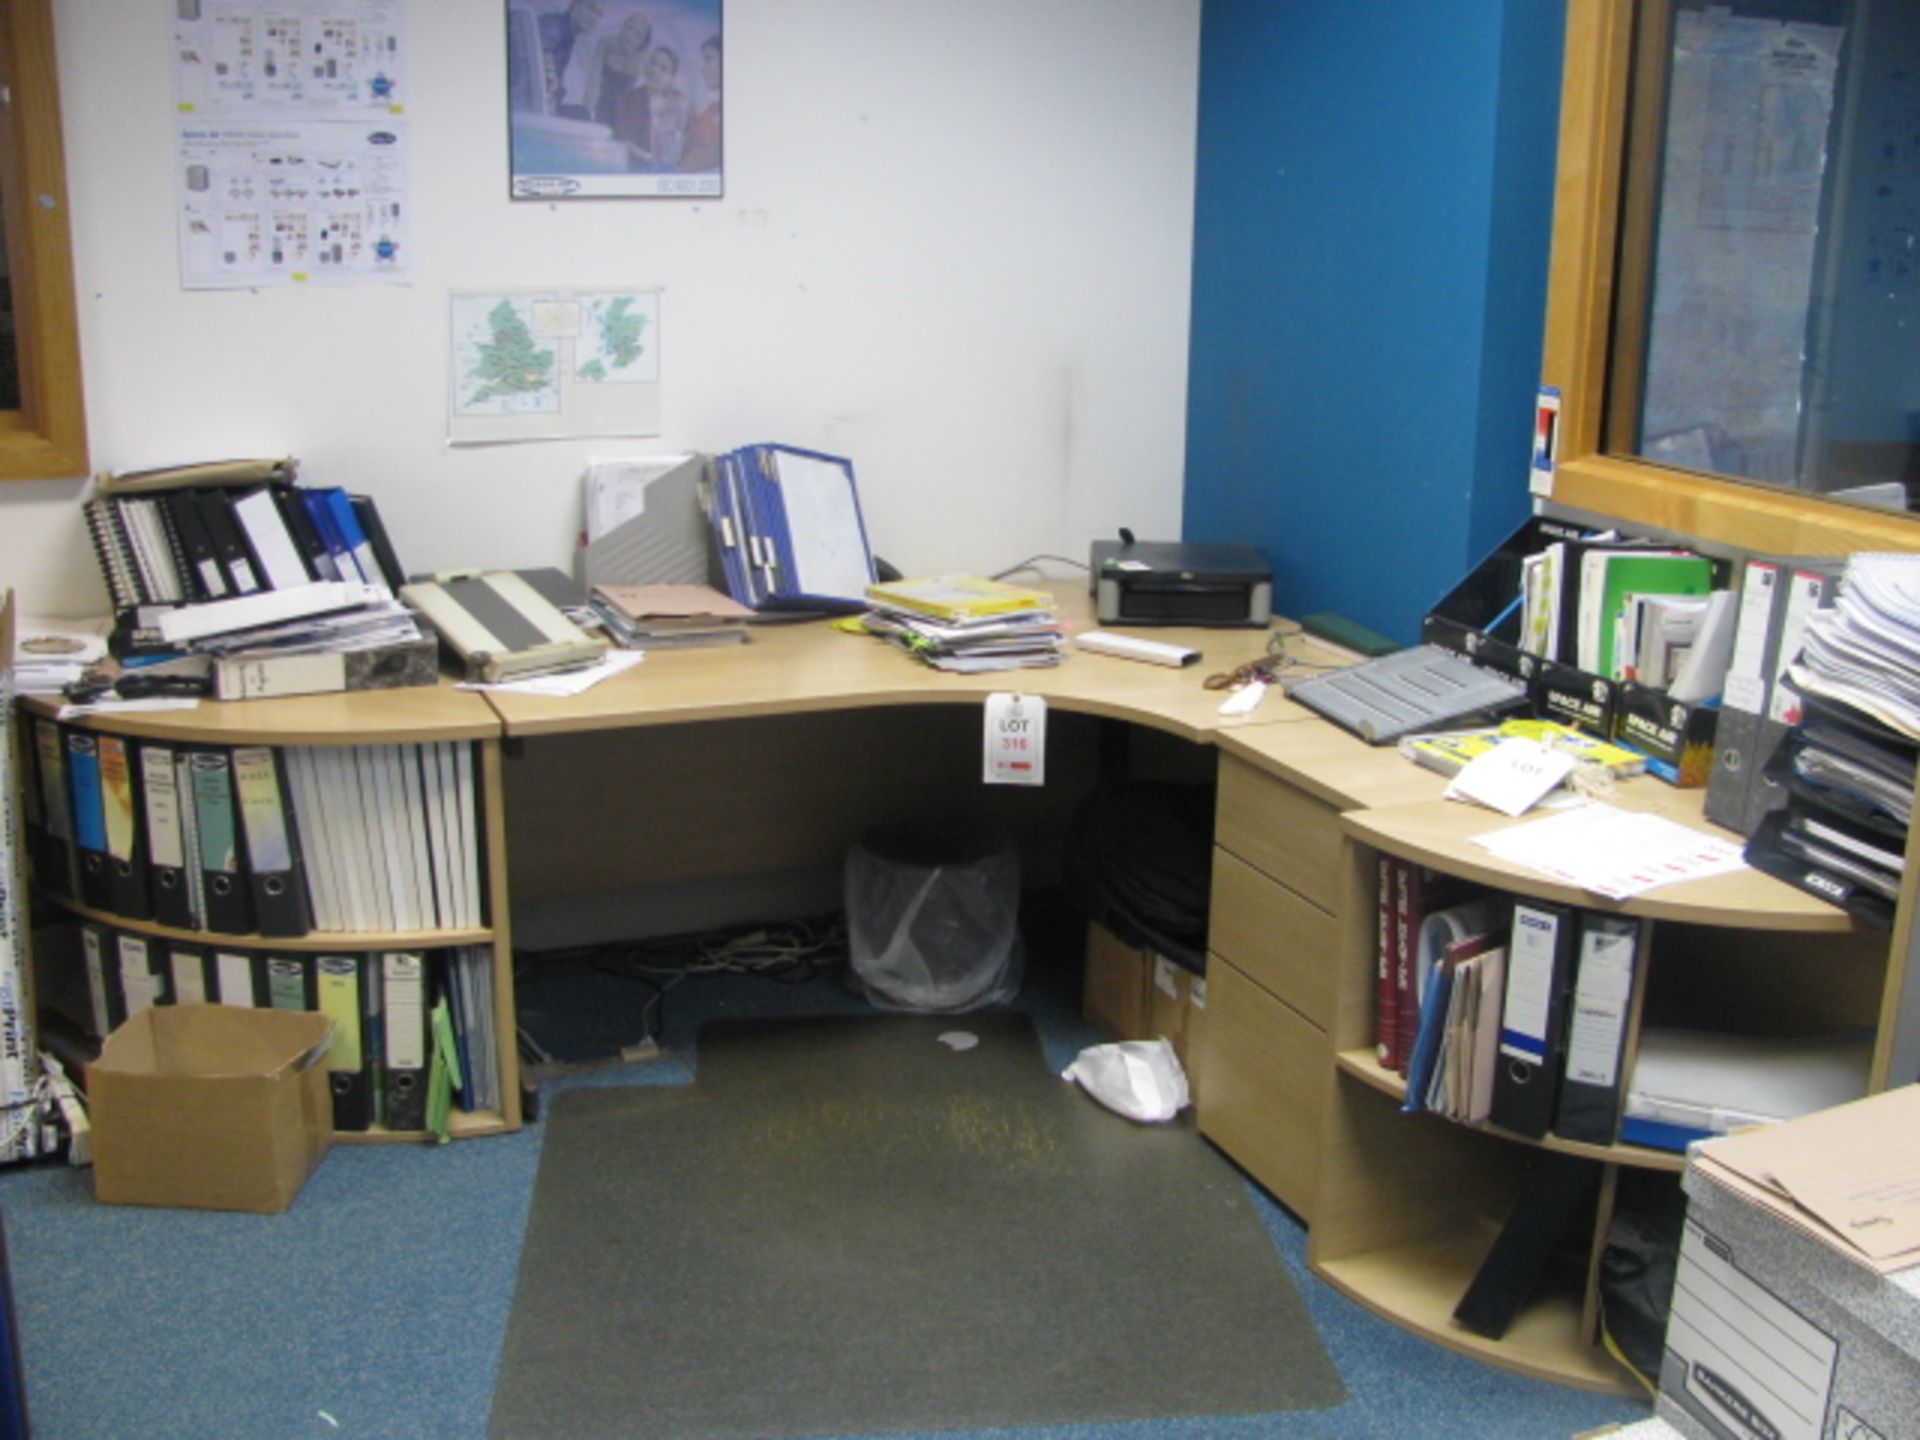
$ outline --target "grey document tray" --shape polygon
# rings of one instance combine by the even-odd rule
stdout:
[[[1287,685],[1288,696],[1372,744],[1389,743],[1399,737],[1517,708],[1528,701],[1528,689],[1521,681],[1476,667],[1465,658],[1436,646],[1422,645]]]

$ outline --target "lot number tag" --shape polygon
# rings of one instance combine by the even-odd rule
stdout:
[[[1043,786],[1044,774],[1046,707],[1044,700],[1032,696],[998,693],[989,695],[985,704],[984,783]]]

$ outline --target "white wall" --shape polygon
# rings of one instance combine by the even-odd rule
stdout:
[[[411,0],[412,270],[410,286],[188,293],[180,288],[174,225],[167,6],[162,0],[55,0],[93,466],[101,471],[243,454],[296,454],[308,480],[372,492],[409,569],[571,564],[582,466],[588,457],[781,440],[852,457],[875,550],[908,571],[1001,569],[1040,551],[1075,555],[1122,523],[1146,535],[1178,535],[1184,426],[1199,0],[730,0],[725,9],[727,194],[721,201],[508,202],[503,23],[499,0]],[[454,448],[446,444],[446,305],[449,290],[572,284],[663,286],[663,436]],[[0,573],[31,614],[103,610],[105,597],[80,522],[78,481],[0,487]]]

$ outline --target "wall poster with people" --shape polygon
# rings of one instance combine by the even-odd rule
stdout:
[[[512,194],[515,199],[634,197],[716,197],[723,193],[721,100],[723,0],[506,0]]]

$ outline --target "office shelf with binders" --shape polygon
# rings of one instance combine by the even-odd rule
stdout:
[[[1771,1037],[1862,1028],[1885,1036],[1894,1023],[1881,998],[1898,988],[1885,936],[1863,928],[1844,912],[1753,871],[1660,888],[1616,904],[1496,860],[1469,838],[1503,823],[1487,811],[1435,800],[1343,814],[1347,899],[1339,963],[1340,1015],[1308,1257],[1313,1271],[1358,1302],[1439,1344],[1521,1373],[1599,1391],[1640,1394],[1638,1384],[1601,1344],[1598,1289],[1602,1254],[1622,1174],[1680,1171],[1683,1155],[1634,1145],[1526,1138],[1490,1124],[1460,1124],[1429,1114],[1403,1114],[1405,1082],[1376,1059],[1373,1030],[1377,858],[1392,855],[1519,897],[1620,914],[1639,921],[1639,969],[1621,1074],[1629,1074],[1639,1027],[1654,1022]],[[1472,1332],[1453,1313],[1548,1156],[1571,1156],[1598,1165],[1597,1198],[1583,1209],[1513,1322],[1497,1339]],[[1623,786],[1616,802],[1703,828],[1700,794],[1642,779]],[[1886,1084],[1883,1063],[1870,1084]]]
[[[268,887],[241,871],[253,906],[221,911],[214,903],[211,876],[192,905],[176,895],[164,863],[168,806],[193,801],[188,781],[131,797],[140,860],[150,866],[152,904],[124,906],[83,889],[78,847],[49,832],[47,808],[34,806],[38,829],[28,837],[37,891],[59,918],[39,937],[50,1000],[82,1036],[96,1040],[109,1013],[100,981],[101,951],[137,979],[131,1000],[122,990],[117,1008],[144,1001],[148,972],[158,999],[219,1000],[254,976],[254,1004],[302,1003],[323,1009],[331,992],[322,973],[338,976],[343,956],[370,986],[386,955],[419,956],[431,971],[462,976],[468,993],[486,996],[464,1013],[468,1038],[491,1036],[490,1094],[449,1116],[456,1137],[514,1130],[522,1123],[513,1006],[498,722],[483,699],[443,683],[432,687],[201,705],[189,710],[99,714],[58,722],[58,733],[124,747],[130,756],[215,754],[246,765],[276,791],[292,830],[291,886]],[[276,837],[250,834],[242,794],[235,803],[235,843],[241,854],[266,853]],[[374,1126],[337,1130],[340,1141],[417,1138],[421,1129]],[[55,725],[56,707],[37,699],[23,706],[23,719],[38,732]],[[42,781],[37,764],[21,783]]]

